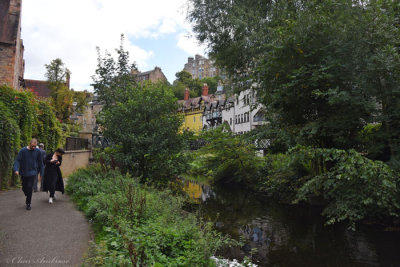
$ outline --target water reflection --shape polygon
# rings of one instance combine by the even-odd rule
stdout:
[[[220,252],[221,256],[233,259],[242,260],[245,255],[249,256],[256,248],[256,252],[253,256],[253,262],[261,266],[400,266],[400,233],[396,232],[391,233],[376,230],[372,228],[364,227],[355,232],[348,230],[345,225],[325,226],[323,219],[320,215],[320,210],[315,208],[283,205],[240,187],[212,188],[202,185],[185,182],[185,187],[191,196],[195,197],[201,214],[205,218],[216,222],[216,226],[221,232],[226,233],[237,239],[244,238],[245,246],[226,249]]]

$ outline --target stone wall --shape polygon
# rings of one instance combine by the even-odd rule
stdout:
[[[156,68],[151,72],[150,71],[149,79],[150,81],[155,82],[161,81],[165,81],[167,80],[164,74],[161,70],[162,69],[158,67],[154,67]]]
[[[61,167],[60,167],[62,172],[63,178],[67,177],[75,171],[80,168],[84,168],[88,166],[90,157],[91,155],[91,150],[81,150],[77,151],[68,151],[63,155],[63,159]]]
[[[2,8],[7,9],[1,11],[0,26],[0,85],[6,84],[16,89],[20,88],[20,83],[23,79],[24,75],[24,61],[23,57],[24,49],[23,43],[21,39],[21,0],[11,0],[8,2],[3,0],[1,6]]]
[[[14,53],[14,46],[6,44],[0,43],[0,85],[6,84],[15,88],[14,85],[14,58],[15,60]]]

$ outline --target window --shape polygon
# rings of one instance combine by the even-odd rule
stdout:
[[[245,122],[244,121],[243,118],[243,114],[241,114],[241,123]]]
[[[232,118],[230,118],[230,125],[232,125]]]

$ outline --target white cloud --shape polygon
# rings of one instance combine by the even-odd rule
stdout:
[[[26,69],[25,78],[30,79],[44,79],[45,65],[55,58],[61,58],[72,72],[71,81],[71,86],[78,90],[89,89],[89,85],[92,81],[90,77],[94,74],[97,63],[96,45],[103,50],[112,51],[120,45],[120,34],[124,34],[128,37],[143,38],[157,38],[166,34],[178,34],[177,45],[189,54],[201,53],[201,47],[197,49],[193,42],[183,37],[182,31],[189,28],[185,18],[184,6],[185,0],[149,0],[145,1],[131,0],[37,0],[33,1],[24,1],[22,8],[22,37],[24,41]],[[144,47],[139,47],[129,42],[128,38],[125,38],[125,48],[130,52],[131,58],[135,59],[140,69],[144,69],[148,67],[147,61],[156,55]]]
[[[178,41],[177,45],[183,50],[187,53],[194,56],[196,54],[198,54],[203,55],[207,48],[205,44],[202,44],[193,37],[193,33],[190,32],[192,31],[186,31],[188,32],[180,33],[178,36]]]

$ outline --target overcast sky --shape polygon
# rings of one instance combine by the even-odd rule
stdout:
[[[197,54],[204,54],[204,47],[200,47],[194,37],[191,37],[191,28],[186,19],[186,0],[34,0],[24,0],[22,6],[22,37],[25,48],[25,71],[24,78],[29,79],[45,79],[44,75],[46,70],[44,65],[56,58],[61,58],[72,73],[71,78],[71,87],[76,90],[93,89],[90,85],[92,81],[91,77],[95,72],[97,61],[97,45],[103,51],[113,51],[120,46],[120,34],[125,34],[125,47],[130,53],[130,58],[137,63],[140,71],[152,70],[156,66],[160,67],[171,83],[175,78],[175,73],[183,69],[188,57]]]

